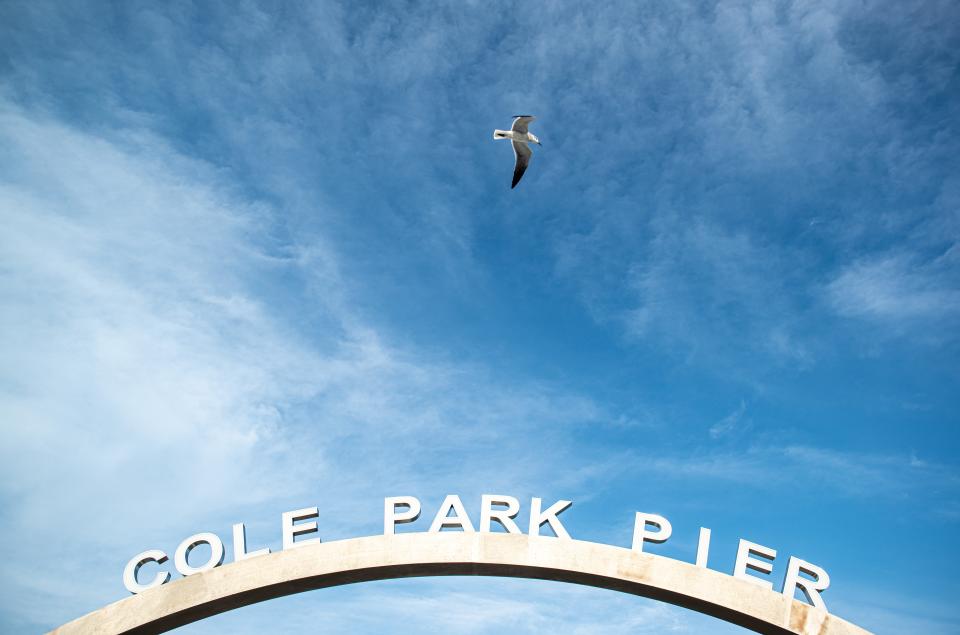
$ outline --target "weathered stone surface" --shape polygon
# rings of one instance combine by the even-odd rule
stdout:
[[[714,616],[762,633],[813,635],[869,635],[866,631],[833,615],[732,576],[668,558],[590,542],[510,534],[444,532],[435,534],[415,533],[360,538],[309,545],[227,565],[175,581],[109,605],[51,631],[58,635],[86,634],[157,633],[248,604],[308,590],[356,582],[405,577],[451,575],[481,575],[556,580],[615,590],[657,599]]]

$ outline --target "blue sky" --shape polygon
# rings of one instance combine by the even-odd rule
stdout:
[[[246,522],[251,539],[278,548],[280,512],[317,504],[324,540],[378,533],[383,496],[415,494],[429,511],[454,492],[477,514],[481,492],[574,500],[563,520],[575,538],[629,546],[633,511],[659,512],[673,521],[674,537],[654,552],[692,561],[699,526],[713,528],[712,567],[730,573],[739,537],[818,563],[831,574],[830,611],[880,633],[955,633],[960,499],[958,414],[960,333],[960,17],[955,2],[605,3],[353,3],[63,3],[6,1],[0,5],[0,395],[0,535],[8,547],[0,573],[0,631],[38,633],[126,595],[119,578],[127,558],[147,547],[172,551],[184,536]],[[315,592],[242,609],[181,629],[184,633],[255,632],[307,626],[317,632],[379,633],[404,620],[415,628],[491,634],[505,621],[517,632],[728,633],[739,629],[683,610],[633,597],[543,582],[439,579],[386,582]],[[541,141],[523,182],[511,192],[512,152],[490,134],[517,113],[533,113]],[[773,577],[779,586],[787,560],[780,556]]]

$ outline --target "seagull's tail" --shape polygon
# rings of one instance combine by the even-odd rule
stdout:
[[[493,133],[493,139],[501,139],[510,138],[509,132],[497,129],[495,129]]]

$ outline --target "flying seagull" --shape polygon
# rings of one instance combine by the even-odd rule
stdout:
[[[496,129],[493,134],[493,139],[511,139],[516,160],[511,190],[515,187],[521,179],[529,164],[532,152],[528,144],[532,142],[537,144],[542,145],[537,137],[528,131],[528,125],[536,118],[531,115],[516,115],[510,131]]]

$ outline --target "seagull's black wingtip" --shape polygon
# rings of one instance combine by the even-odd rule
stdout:
[[[513,118],[528,117],[533,117],[533,115],[529,115],[529,114],[527,115],[514,115]]]

